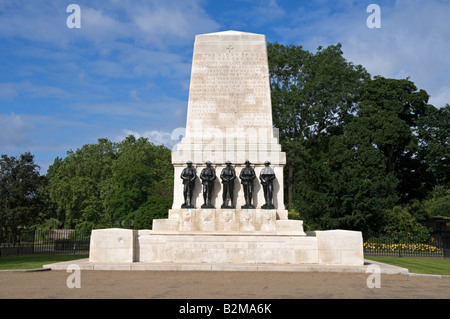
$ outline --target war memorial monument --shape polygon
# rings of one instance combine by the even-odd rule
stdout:
[[[185,135],[172,154],[172,163],[174,167],[174,188],[173,207],[169,210],[167,219],[154,219],[151,230],[110,229],[92,230],[89,262],[95,265],[122,264],[133,269],[142,269],[150,265],[206,265],[212,269],[220,270],[225,265],[238,267],[244,265],[328,265],[363,266],[363,242],[361,232],[340,230],[304,232],[302,220],[289,220],[283,197],[283,169],[287,159],[278,142],[276,130],[273,126],[266,39],[264,35],[232,31],[196,35],[194,46]]]

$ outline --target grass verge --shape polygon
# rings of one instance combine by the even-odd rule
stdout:
[[[48,264],[73,260],[88,258],[88,255],[80,254],[81,255],[75,254],[34,254],[30,255],[24,255],[14,256],[0,257],[0,270],[21,269],[33,269],[42,268],[43,265]]]
[[[450,275],[450,259],[419,258],[397,257],[377,257],[367,256],[367,259],[397,266],[401,267],[408,268],[410,273],[426,274],[443,275]]]

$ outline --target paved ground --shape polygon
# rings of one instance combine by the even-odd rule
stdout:
[[[321,299],[362,299],[409,298],[448,299],[450,295],[450,278],[380,274],[380,288],[368,288],[367,283],[370,274],[358,273],[291,272],[207,271],[97,271],[82,270],[79,274],[81,288],[67,288],[67,278],[73,274],[62,270],[50,270],[34,272],[0,272],[0,299],[17,298],[46,298],[68,299],[77,298],[113,298],[210,299],[302,299],[308,298]]]

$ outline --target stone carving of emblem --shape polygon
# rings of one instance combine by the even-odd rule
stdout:
[[[212,222],[212,211],[208,210],[208,211],[203,213],[203,221],[204,223],[208,223]]]
[[[271,221],[272,217],[272,212],[268,210],[267,211],[267,212],[263,214],[264,222],[268,223],[269,222]]]
[[[232,220],[233,214],[231,211],[225,211],[224,214],[224,220],[227,224],[228,223]]]
[[[183,213],[183,218],[184,222],[188,223],[189,222],[191,221],[191,212],[187,211]]]
[[[252,212],[251,214],[248,210],[245,214],[244,212],[243,221],[246,223],[250,223],[252,220]]]

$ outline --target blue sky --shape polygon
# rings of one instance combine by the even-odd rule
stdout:
[[[185,126],[193,45],[196,34],[232,30],[264,34],[268,42],[300,45],[314,53],[319,46],[341,43],[346,59],[354,63],[363,65],[371,74],[394,78],[410,78],[418,88],[426,90],[430,95],[430,103],[439,108],[450,102],[450,2],[446,0],[394,0],[390,1],[364,0],[333,1],[329,0],[219,0],[0,0],[0,153],[15,157],[29,150],[44,174],[57,156],[64,157],[69,149],[75,150],[85,144],[96,143],[98,138],[120,141],[129,134],[147,137],[156,144],[164,144],[170,147],[177,141],[170,140],[172,131]],[[68,28],[66,22],[71,13],[66,12],[67,6],[73,3],[81,8],[81,28]],[[370,3],[380,6],[381,28],[368,28],[366,21],[371,13],[365,11]]]

